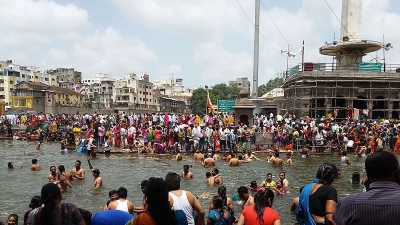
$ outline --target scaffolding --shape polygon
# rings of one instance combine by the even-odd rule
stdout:
[[[301,71],[286,79],[283,85],[284,93],[284,98],[282,110],[286,113],[293,113],[300,116],[305,116],[309,115],[313,117],[320,116],[326,116],[329,112],[333,116],[336,109],[339,115],[335,119],[345,119],[348,115],[347,111],[351,109],[368,110],[368,118],[378,118],[399,119],[400,85],[400,70],[392,68],[400,68],[400,65],[387,65],[386,68],[389,68],[388,72],[369,72],[354,70],[336,70],[333,63],[331,70],[325,66],[321,70]]]

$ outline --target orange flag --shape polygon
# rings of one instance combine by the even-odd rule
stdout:
[[[207,107],[212,110],[212,104],[209,94],[208,90],[207,89],[207,94],[206,101]]]

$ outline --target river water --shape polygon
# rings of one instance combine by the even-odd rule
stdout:
[[[107,158],[100,154],[92,162],[93,166],[100,170],[104,186],[97,190],[93,190],[93,178],[86,160],[86,156],[71,151],[63,153],[59,151],[60,147],[58,143],[43,143],[40,151],[35,150],[34,142],[2,140],[0,146],[0,221],[5,222],[10,213],[17,213],[20,217],[20,224],[22,224],[23,213],[27,210],[32,196],[40,194],[41,187],[48,182],[49,169],[50,165],[64,165],[68,171],[74,168],[74,164],[77,159],[82,160],[82,166],[86,172],[86,179],[82,181],[73,180],[73,187],[63,194],[63,201],[75,203],[79,207],[94,212],[101,211],[108,198],[108,192],[113,189],[117,189],[122,186],[128,189],[128,198],[136,205],[141,204],[142,196],[139,182],[150,177],[164,177],[169,172],[176,172],[180,174],[183,170],[183,165],[188,164],[193,166],[190,170],[196,177],[192,180],[181,180],[181,189],[189,190],[198,196],[206,212],[208,212],[209,201],[217,192],[217,187],[207,187],[205,183],[205,173],[212,168],[204,168],[198,163],[193,163],[191,155],[185,155],[183,161],[179,162],[171,160],[171,155],[141,155],[125,153],[113,155]],[[243,164],[238,167],[228,167],[226,162],[218,161],[217,165],[224,180],[224,184],[227,188],[227,195],[232,198],[236,193],[238,187],[242,185],[249,185],[252,180],[256,180],[259,185],[265,178],[267,173],[271,171],[276,181],[280,171],[285,171],[290,184],[288,190],[291,192],[283,196],[276,196],[273,207],[280,215],[283,224],[295,224],[295,216],[290,210],[291,199],[298,196],[299,188],[312,180],[316,174],[318,166],[324,162],[330,162],[336,164],[343,174],[332,184],[338,191],[339,199],[349,194],[362,191],[363,186],[349,184],[352,172],[360,172],[362,179],[366,176],[364,170],[364,159],[350,157],[352,165],[342,166],[338,157],[329,155],[313,155],[307,159],[303,159],[298,155],[293,155],[294,166],[289,167],[281,166],[275,167],[265,161],[266,154],[259,153],[255,155],[263,160]],[[35,172],[29,171],[32,158],[37,158],[43,170]],[[15,170],[11,171],[6,170],[9,161],[14,162]],[[240,212],[239,202],[235,202],[235,215],[238,216]]]

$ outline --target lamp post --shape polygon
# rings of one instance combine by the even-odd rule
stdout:
[[[286,50],[281,50],[281,54],[285,53],[287,55],[286,59],[287,57],[287,67],[285,79],[288,75],[288,67],[289,69],[288,64],[289,57],[290,57],[294,58],[296,55],[296,53],[290,51],[290,47],[288,44],[288,49]]]
[[[383,42],[382,46],[383,54],[383,59],[384,73],[386,70],[386,64],[385,51],[388,51],[393,48],[393,45],[390,43],[385,44],[384,35],[383,36]]]

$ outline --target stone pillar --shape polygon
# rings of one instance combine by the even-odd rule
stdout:
[[[369,110],[368,112],[368,116],[371,120],[372,116],[373,102],[373,100],[371,100],[367,102],[368,110]]]
[[[390,119],[388,120],[392,119],[393,107],[393,103],[394,105],[393,101],[388,101],[388,109],[387,114],[385,119]]]

